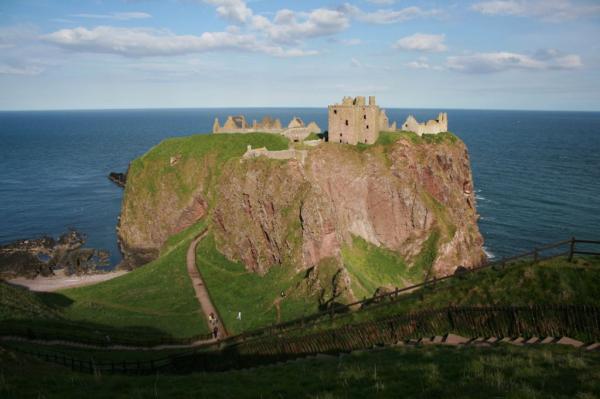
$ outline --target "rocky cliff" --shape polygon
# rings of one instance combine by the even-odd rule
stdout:
[[[134,267],[156,255],[159,247],[169,236],[192,224],[201,217],[209,217],[218,250],[229,259],[243,262],[248,270],[261,274],[276,266],[289,267],[306,274],[308,285],[322,263],[334,264],[334,290],[351,285],[358,272],[348,273],[345,267],[344,250],[360,239],[372,247],[392,251],[405,261],[409,269],[419,267],[425,269],[401,280],[408,284],[428,276],[452,273],[459,265],[470,267],[480,264],[484,260],[483,241],[478,229],[469,158],[465,145],[453,135],[447,134],[422,139],[410,134],[388,134],[373,146],[352,146],[327,143],[309,150],[305,160],[275,160],[264,157],[242,160],[240,156],[249,137],[230,139],[240,141],[240,146],[226,158],[212,154],[181,154],[181,146],[159,148],[163,157],[151,153],[129,176],[119,230],[119,235],[126,260]],[[166,165],[168,154],[179,157],[179,165]],[[148,170],[163,162],[159,172]],[[192,140],[209,140],[200,136]],[[371,266],[376,272],[377,264]]]

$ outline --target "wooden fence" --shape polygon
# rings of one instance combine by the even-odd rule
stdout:
[[[44,323],[53,323],[51,327],[41,326],[28,326],[29,320],[10,320],[0,322],[0,336],[20,338],[28,340],[53,341],[57,343],[71,344],[75,343],[84,346],[107,348],[114,346],[123,346],[145,348],[150,348],[158,346],[177,346],[190,345],[197,342],[210,340],[214,337],[211,333],[201,334],[185,338],[178,338],[166,335],[153,335],[135,331],[127,332],[128,336],[117,330],[104,330],[99,327],[84,327],[72,321],[60,320],[45,320]],[[70,327],[72,332],[67,331]]]
[[[494,267],[504,268],[521,261],[529,260],[535,262],[565,255],[571,261],[575,255],[600,255],[600,252],[596,252],[578,249],[577,244],[600,245],[600,241],[586,240],[580,240],[574,238],[535,248],[531,251],[507,258],[503,258],[472,269],[466,269],[462,272],[436,279],[432,279],[418,284],[349,304],[334,304],[326,310],[285,322],[261,328],[226,338],[218,344],[206,344],[207,347],[231,346],[257,339],[274,336],[296,330],[301,331],[308,324],[315,324],[325,320],[329,320],[337,314],[345,314],[357,308],[368,309],[374,306],[382,306],[410,297],[406,294],[412,293],[417,289],[428,287],[435,290],[439,282],[452,279]],[[103,334],[99,337],[86,337],[79,335],[73,341],[89,345],[100,346],[126,345],[140,347],[149,347],[161,345],[188,345],[195,342],[212,338],[211,334],[205,334],[187,338],[175,338],[167,336],[147,337],[138,336],[129,338],[122,337],[106,340]],[[48,341],[64,341],[72,339],[62,331],[58,332],[37,331],[23,326],[17,327],[3,323],[0,327],[0,335],[18,336],[30,339],[38,339]]]
[[[392,344],[407,340],[455,333],[468,337],[556,337],[567,336],[589,342],[600,341],[600,308],[595,306],[573,305],[541,305],[531,306],[452,307],[398,315],[296,337],[275,335],[229,345],[217,351],[191,352],[158,359],[128,362],[84,360],[72,358],[63,354],[35,351],[17,350],[72,369],[76,371],[98,374],[107,373],[134,374],[152,374],[157,372],[174,373],[186,373],[196,371],[220,371],[258,366],[318,354],[336,354]]]
[[[336,354],[392,344],[411,339],[444,335],[448,333],[454,333],[469,337],[555,337],[568,336],[589,342],[600,341],[600,308],[594,306],[572,305],[541,305],[539,306],[511,307],[454,307],[393,316],[302,336],[293,337],[276,335],[225,347],[221,352],[208,352],[182,355],[172,358],[171,369],[176,372],[205,371],[215,371],[251,367],[322,353],[327,354]]]
[[[572,238],[535,248],[531,251],[489,262],[477,267],[464,270],[444,277],[431,279],[418,284],[402,288],[397,288],[393,291],[351,303],[347,304],[334,303],[325,310],[299,318],[247,332],[228,338],[229,342],[239,342],[254,338],[282,333],[305,328],[306,324],[315,324],[322,320],[329,320],[337,314],[346,314],[356,309],[370,309],[376,306],[385,306],[390,303],[409,298],[408,294],[412,293],[419,289],[427,288],[436,289],[439,282],[445,281],[463,277],[467,274],[474,273],[493,268],[504,268],[516,263],[524,261],[531,261],[535,263],[540,261],[565,256],[570,262],[575,255],[595,255],[600,256],[600,252],[577,250],[577,244],[583,244],[600,245],[600,241],[586,240],[579,240],[572,236]]]

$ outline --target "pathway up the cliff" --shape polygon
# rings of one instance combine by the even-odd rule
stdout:
[[[196,248],[198,244],[207,234],[209,230],[204,230],[198,237],[193,240],[188,249],[186,261],[187,261],[187,268],[198,301],[204,314],[211,331],[216,326],[218,330],[218,338],[225,338],[228,334],[223,324],[218,312],[211,299],[205,284],[198,270],[196,263]],[[210,317],[212,313],[217,319],[211,324]]]

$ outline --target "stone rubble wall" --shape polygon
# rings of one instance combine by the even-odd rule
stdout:
[[[413,132],[420,136],[424,134],[436,134],[448,131],[448,118],[446,113],[440,113],[437,120],[429,120],[424,123],[419,123],[414,116],[410,115],[402,126],[402,130],[407,131]]]

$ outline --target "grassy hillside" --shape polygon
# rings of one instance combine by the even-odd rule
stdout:
[[[212,299],[219,310],[222,320],[230,333],[236,333],[276,323],[278,319],[282,321],[301,316],[304,312],[308,314],[317,311],[317,300],[291,295],[290,292],[300,281],[304,277],[303,273],[295,273],[293,268],[273,267],[264,277],[246,270],[243,264],[231,262],[216,250],[212,233],[199,243],[197,250],[197,265],[202,276],[205,281]],[[242,320],[237,319],[238,312],[242,312]],[[280,295],[282,291],[287,294],[284,299]]]
[[[351,246],[345,246],[342,250],[342,255],[344,263],[350,274],[352,281],[352,290],[358,298],[371,297],[378,287],[386,286],[395,287],[402,287],[413,283],[409,277],[409,269],[404,259],[395,252],[373,245],[358,237],[353,237],[353,242]]]
[[[26,289],[12,285],[0,280],[0,321],[14,319],[31,319],[35,318],[44,319],[57,319],[61,317],[60,312],[53,307],[48,305],[36,294]]]
[[[205,227],[205,223],[198,223],[168,242],[158,259],[121,277],[95,285],[59,291],[73,303],[63,309],[64,316],[72,320],[90,322],[109,325],[115,327],[148,326],[178,337],[187,337],[208,332],[208,328],[199,307],[186,267],[186,253],[191,240]]]
[[[320,293],[306,291],[305,272],[296,273],[293,267],[272,267],[264,277],[247,271],[243,264],[230,261],[216,250],[213,236],[210,235],[197,245],[197,266],[205,281],[211,296],[229,332],[237,333],[301,317],[318,311]],[[414,266],[409,269],[403,259],[395,252],[374,246],[359,238],[355,238],[352,246],[346,246],[343,250],[342,256],[344,264],[351,278],[353,292],[357,298],[371,297],[379,286],[400,287],[421,282],[435,258],[435,240],[429,240],[421,254],[415,259]],[[320,266],[319,279],[323,281],[322,287],[329,287],[339,266],[324,261]],[[331,297],[331,291],[323,293],[326,300]],[[238,312],[242,312],[242,320],[237,319]]]
[[[251,370],[183,375],[123,376],[77,374],[61,367],[44,363],[32,358],[5,351],[0,346],[0,397],[7,399],[18,398],[200,398],[286,398],[290,397],[313,398],[389,398],[408,397],[431,398],[563,398],[586,399],[596,398],[600,388],[600,358],[597,353],[587,353],[563,347],[527,347],[500,346],[491,348],[455,348],[445,347],[397,348],[353,354],[342,358],[320,358],[294,363]]]
[[[461,277],[440,282],[436,286],[418,290],[404,295],[399,300],[392,302],[385,301],[365,307],[360,311],[338,316],[332,322],[328,320],[316,325],[316,329],[326,328],[420,310],[441,308],[449,306],[506,305],[557,304],[583,304],[600,306],[600,257],[574,258],[572,263],[563,258],[559,258],[535,263],[528,261],[519,262],[502,269],[489,269],[467,274]]]
[[[270,150],[280,150],[288,148],[289,142],[284,136],[264,133],[252,134],[210,134],[171,138],[163,141],[145,154],[131,163],[128,173],[128,181],[125,196],[135,194],[136,200],[154,200],[159,191],[156,185],[158,181],[162,186],[171,187],[182,205],[188,201],[196,188],[201,176],[207,179],[206,190],[207,198],[211,199],[209,188],[214,186],[215,179],[219,177],[222,165],[229,159],[243,156],[249,144],[254,148],[266,147]],[[171,166],[171,157],[178,158],[176,166]],[[136,209],[130,209],[133,213]]]

